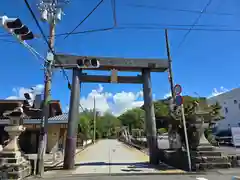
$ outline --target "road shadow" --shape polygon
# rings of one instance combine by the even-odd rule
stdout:
[[[78,167],[91,166],[123,166],[124,168],[120,170],[126,172],[138,172],[143,170],[144,169],[154,169],[163,171],[166,170],[177,169],[162,163],[157,164],[159,165],[153,165],[148,163],[150,162],[133,162],[129,163],[125,162],[121,163],[117,163],[101,162],[85,162],[83,163],[79,163],[75,164],[75,168],[73,170]],[[48,169],[46,169],[46,171],[53,170],[63,170],[63,166],[59,166],[54,168]]]
[[[145,168],[152,169],[163,170],[176,169],[174,168],[162,163],[160,163],[157,165],[153,165],[148,162],[139,162],[123,163],[125,162],[121,163],[115,163],[99,162],[87,162],[83,163],[79,163],[74,165],[77,166],[127,166],[129,168]]]

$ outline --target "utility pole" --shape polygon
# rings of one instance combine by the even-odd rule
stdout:
[[[96,107],[96,99],[94,95],[94,111],[93,109],[94,117],[93,119],[94,123],[93,136],[93,142],[95,145],[96,137],[96,114],[97,116]]]
[[[169,30],[165,29],[165,37],[166,45],[168,60],[168,75],[170,86],[172,99],[173,101],[171,102],[175,103],[175,100],[174,85],[172,71],[172,61],[170,51],[169,42],[168,35],[168,31]],[[168,141],[169,139],[169,144],[170,148],[173,148],[174,144],[174,141],[173,143],[171,136],[172,138],[172,124],[169,124],[168,127],[168,132],[169,136]]]
[[[165,35],[166,45],[168,60],[168,67],[169,65],[168,71],[169,81],[171,90],[171,94],[173,99],[175,98],[174,91],[174,85],[172,71],[172,61],[170,53],[169,41],[168,36],[168,31],[169,30],[165,29]]]
[[[58,7],[58,1],[54,0],[48,1],[50,0],[41,0],[39,7],[41,14],[41,19],[48,22],[50,28],[48,44],[49,42],[49,48],[44,66],[45,66],[44,71],[45,86],[44,89],[44,96],[43,115],[41,125],[40,134],[40,138],[38,151],[37,172],[38,175],[43,176],[44,172],[44,156],[46,151],[47,141],[47,132],[48,126],[49,110],[50,110],[49,106],[49,102],[51,99],[51,94],[52,72],[52,66],[54,58],[53,57],[54,46],[55,36],[55,27],[57,20],[60,20],[62,12],[61,13],[61,8]]]
[[[47,57],[47,61],[45,63],[45,70],[44,77],[45,81],[44,94],[43,116],[41,125],[40,136],[39,146],[38,155],[38,166],[37,164],[38,169],[38,173],[41,177],[44,173],[44,155],[46,151],[47,139],[48,120],[49,116],[49,112],[50,108],[49,106],[49,102],[51,98],[51,93],[52,73],[52,61],[54,60],[49,57]],[[55,24],[53,21],[50,25],[50,29],[49,44],[52,49],[53,49],[54,45]],[[52,53],[50,51],[50,49],[48,53]]]

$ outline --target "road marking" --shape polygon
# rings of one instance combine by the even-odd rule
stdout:
[[[209,180],[203,177],[198,177],[195,179],[200,180]]]

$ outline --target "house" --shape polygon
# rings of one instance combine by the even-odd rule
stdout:
[[[63,113],[59,100],[53,100],[49,102],[50,117],[48,123],[47,139],[47,143],[46,152],[50,152],[58,148],[65,148],[65,142],[67,129],[68,115]],[[25,132],[22,133],[19,138],[19,144],[24,153],[37,153],[40,131],[41,118],[42,114],[41,112],[28,110],[24,112],[28,118],[24,119],[23,123],[26,128]],[[19,102],[23,104],[24,100],[0,100],[0,144],[3,144],[8,137],[8,133],[4,131],[4,127],[9,123],[9,119],[3,117],[3,113],[8,110],[13,110]]]
[[[218,102],[222,108],[221,109],[221,116],[225,117],[224,118],[224,119],[217,122],[215,128],[217,133],[230,130],[231,127],[239,127],[240,125],[240,88],[236,88],[229,91],[210,98],[209,97],[207,101],[209,105]]]

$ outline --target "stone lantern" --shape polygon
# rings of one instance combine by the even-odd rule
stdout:
[[[24,119],[23,104],[19,103],[17,107],[14,110],[10,111],[5,111],[3,115],[8,118],[9,118],[9,125],[4,128],[4,129],[9,135],[9,141],[8,143],[3,149],[0,153],[1,168],[2,178],[11,179],[22,179],[30,175],[31,173],[31,168],[30,163],[23,155],[21,151],[19,146],[18,139],[20,135],[25,129],[23,126],[23,117]]]
[[[209,142],[205,136],[204,131],[205,133],[205,131],[209,126],[209,122],[205,119],[207,118],[204,118],[209,116],[209,112],[200,110],[196,110],[195,114],[196,116],[196,125],[198,130],[199,128],[199,139],[198,148],[203,148],[207,146],[208,147],[212,147],[213,149],[213,147],[210,142]]]

